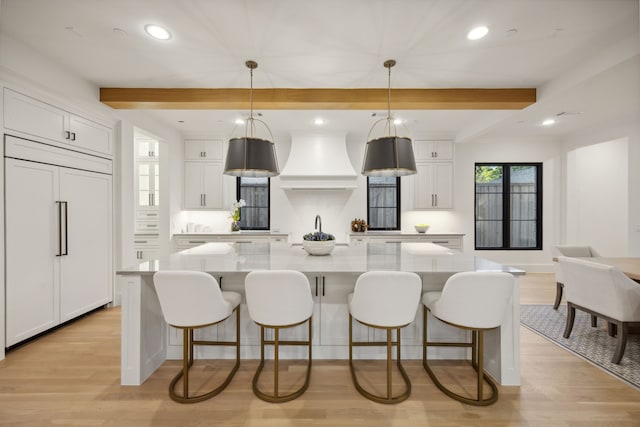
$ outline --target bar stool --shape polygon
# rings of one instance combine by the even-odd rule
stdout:
[[[312,360],[312,315],[314,303],[309,282],[306,276],[298,271],[282,270],[271,270],[269,271],[254,271],[248,274],[245,279],[245,290],[248,309],[251,319],[260,326],[261,340],[261,360],[253,379],[253,390],[255,395],[266,402],[279,403],[290,401],[302,395],[309,386]],[[281,395],[279,388],[279,348],[282,345],[308,346],[308,363],[305,381],[303,385],[292,393]],[[258,386],[259,378],[264,367],[265,359],[265,345],[274,345],[274,389],[272,394],[261,391]],[[308,340],[280,340],[280,329],[296,327],[308,321]],[[265,336],[265,329],[273,329],[275,338],[268,340]]]
[[[213,397],[221,392],[229,384],[240,365],[240,322],[239,307],[241,300],[241,294],[234,292],[223,292],[218,285],[217,280],[208,273],[193,271],[161,271],[154,274],[153,280],[165,321],[170,325],[183,331],[183,368],[172,380],[169,386],[169,394],[172,399],[180,403],[193,403],[203,401]],[[233,346],[236,350],[236,363],[222,384],[208,392],[193,396],[189,396],[189,370],[194,361],[194,345],[221,346]],[[217,324],[229,318],[235,311],[236,331],[236,341],[220,341],[194,340],[194,330]],[[176,392],[175,386],[179,379],[183,377],[183,389],[181,395]]]
[[[354,292],[348,295],[349,321],[349,364],[354,385],[360,394],[375,402],[388,404],[401,402],[407,399],[411,392],[411,384],[408,376],[401,363],[401,328],[407,326],[414,320],[420,299],[422,285],[420,277],[416,273],[389,271],[370,271],[359,276],[355,285]],[[387,374],[386,395],[382,396],[374,394],[364,389],[358,381],[353,361],[353,349],[357,346],[386,346],[387,354]],[[386,341],[372,342],[353,342],[353,319],[366,326],[386,331]],[[396,344],[396,363],[405,384],[405,391],[394,397],[392,391],[392,346]],[[392,331],[396,330],[396,342],[392,340]]]
[[[496,402],[498,398],[498,390],[494,381],[484,372],[483,363],[483,335],[484,331],[495,329],[500,326],[512,301],[513,289],[515,285],[515,279],[511,274],[500,272],[463,272],[452,275],[446,282],[442,292],[426,292],[423,296],[424,313],[423,320],[423,366],[437,387],[448,396],[463,403],[479,406],[485,406]],[[455,393],[445,387],[438,379],[427,362],[427,346],[470,347],[472,354],[472,366],[477,373],[477,399],[468,398]],[[430,342],[427,338],[427,320],[429,311],[437,319],[452,326],[473,331],[471,342]],[[492,391],[491,396],[483,399],[483,380],[488,383]]]

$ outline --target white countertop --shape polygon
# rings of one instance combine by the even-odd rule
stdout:
[[[241,231],[233,232],[229,231],[223,232],[202,232],[180,233],[174,233],[173,236],[176,237],[222,237],[245,236],[254,236],[258,237],[262,236],[271,237],[269,236],[282,237],[286,237],[289,233],[277,231],[263,230],[239,230]]]
[[[329,256],[310,256],[300,246],[286,243],[249,242],[221,243],[213,242],[170,255],[167,259],[153,260],[119,271],[118,274],[151,274],[160,270],[191,270],[215,273],[233,273],[248,272],[260,269],[289,269],[309,273],[360,273],[372,270],[411,271],[418,273],[454,273],[462,271],[502,271],[524,275],[524,271],[468,254],[458,252],[430,243],[370,243],[351,246],[338,244]]]

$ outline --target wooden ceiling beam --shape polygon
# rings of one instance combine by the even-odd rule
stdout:
[[[244,110],[249,109],[249,89],[152,88],[100,88],[100,102],[116,109],[195,109]],[[391,89],[391,105],[394,110],[505,110],[522,109],[536,102],[536,88],[504,88],[494,89],[461,88],[457,89]],[[387,110],[388,89],[253,89],[253,105],[255,110]]]

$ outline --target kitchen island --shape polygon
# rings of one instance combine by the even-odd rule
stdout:
[[[281,242],[275,243],[232,243],[209,243],[173,254],[166,259],[149,261],[117,272],[122,294],[122,333],[121,384],[126,385],[139,385],[168,358],[179,359],[182,353],[180,332],[166,325],[154,290],[152,276],[158,270],[190,270],[207,272],[215,276],[224,290],[237,291],[244,295],[244,277],[251,271],[262,269],[290,269],[303,272],[309,278],[315,302],[314,308],[313,357],[317,359],[348,359],[348,313],[346,298],[352,290],[358,276],[364,272],[374,270],[410,271],[421,275],[424,291],[441,289],[448,277],[457,272],[466,271],[504,271],[518,276],[525,272],[468,254],[461,253],[430,243],[369,243],[358,245],[337,245],[332,254],[327,256],[310,256],[298,245]],[[520,381],[519,342],[519,286],[516,281],[511,307],[501,328],[486,334],[485,343],[486,370],[502,385],[518,385]],[[241,358],[259,358],[259,328],[250,320],[244,302],[241,306]],[[403,358],[418,359],[422,358],[422,310],[419,309],[414,322],[402,330]],[[435,321],[430,321],[430,339],[441,341],[457,341],[469,334]],[[220,325],[207,328],[199,333],[225,339],[235,332],[232,318]],[[381,332],[354,323],[354,339],[361,340],[379,341]],[[429,358],[464,358],[468,350],[444,347],[434,349]],[[199,358],[232,358],[231,354],[217,348],[200,348],[195,356]],[[384,349],[362,348],[353,357],[372,359],[385,357]],[[288,353],[283,353],[282,357],[300,358],[305,356],[294,348]],[[303,328],[290,331],[291,337],[299,336],[305,332]]]

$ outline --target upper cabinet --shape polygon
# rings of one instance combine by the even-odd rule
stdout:
[[[185,140],[184,184],[183,190],[184,204],[184,209],[222,209],[223,179],[222,140]]]
[[[58,143],[63,147],[86,152],[90,154],[112,156],[113,152],[112,139],[112,129],[94,121],[20,93],[5,87],[3,91],[4,99],[4,128],[29,136],[41,138]]]
[[[140,161],[158,161],[160,153],[159,141],[155,140],[151,138],[145,138],[137,137],[135,142],[136,146],[136,159]]]
[[[419,140],[414,142],[415,156],[416,161],[448,160],[453,160],[453,141],[449,140]]]
[[[185,160],[222,160],[222,148],[223,144],[222,140],[185,140],[184,144],[185,150]]]
[[[453,209],[453,141],[448,140],[414,141],[414,148],[417,171],[415,182],[414,209]]]

